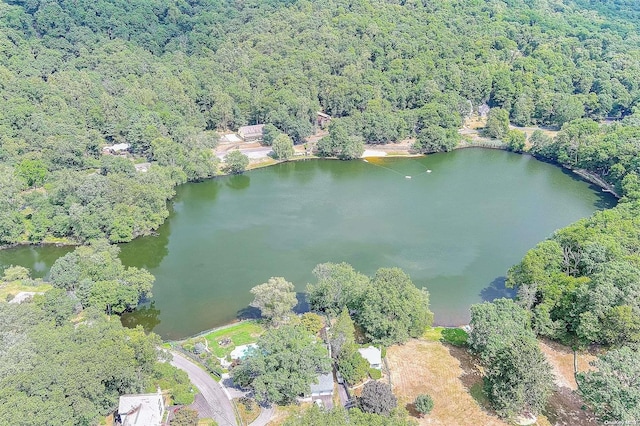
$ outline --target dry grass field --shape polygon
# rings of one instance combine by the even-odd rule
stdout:
[[[412,340],[403,345],[390,347],[387,352],[387,361],[389,366],[394,392],[398,397],[400,402],[421,425],[509,425],[493,413],[482,391],[482,378],[480,368],[466,349],[438,341],[425,334],[426,340]],[[574,378],[573,353],[569,348],[551,341],[540,341],[540,347],[552,366],[556,379],[556,387],[544,415],[539,416],[537,425],[571,426],[575,425],[586,426],[598,424],[590,411],[584,409],[584,403],[575,392],[577,386]],[[419,393],[426,393],[432,396],[434,403],[434,408],[431,414],[423,418],[419,417],[411,403]],[[577,357],[578,371],[584,371],[591,368],[589,362],[596,358],[591,353],[579,353]]]
[[[418,420],[421,425],[457,425],[461,426],[490,425],[508,425],[483,406],[484,402],[481,393],[482,379],[478,369],[465,349],[434,341],[411,340],[406,344],[389,348],[387,352],[387,360],[391,374],[393,389],[401,404],[405,406],[413,416],[418,417],[411,403],[419,393],[427,393],[434,399],[434,410],[427,416]],[[472,395],[476,396],[477,400]]]

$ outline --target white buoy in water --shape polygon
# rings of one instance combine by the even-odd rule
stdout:
[[[425,172],[429,173],[433,172],[429,169]]]
[[[413,177],[409,176],[405,176],[406,179],[410,179]]]

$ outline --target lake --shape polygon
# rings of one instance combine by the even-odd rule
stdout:
[[[178,187],[170,217],[154,236],[144,237],[121,246],[121,259],[126,265],[146,268],[156,276],[151,304],[122,318],[126,325],[142,324],[168,339],[176,339],[256,313],[247,306],[253,300],[248,290],[274,276],[283,276],[304,293],[307,283],[315,281],[310,271],[321,262],[347,262],[370,276],[380,267],[400,267],[410,274],[416,286],[427,287],[431,295],[431,307],[438,325],[458,325],[468,322],[470,304],[513,294],[503,286],[507,269],[519,261],[526,251],[558,229],[601,209],[615,205],[615,199],[559,168],[528,157],[498,150],[468,149],[423,157],[376,159],[349,162],[316,160],[294,162]],[[35,269],[35,276],[44,276],[52,262],[70,248],[42,247],[22,247],[0,252],[0,265],[18,264]]]

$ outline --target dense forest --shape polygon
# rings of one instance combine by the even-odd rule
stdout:
[[[0,303],[0,399],[3,409],[0,418],[0,425],[97,425],[116,408],[120,394],[154,392],[158,385],[169,392],[173,402],[179,404],[190,404],[194,398],[187,374],[165,362],[171,356],[159,349],[161,338],[153,333],[146,333],[141,326],[134,329],[123,327],[118,318],[106,315],[135,307],[150,292],[154,277],[145,270],[124,267],[117,256],[118,248],[99,241],[89,246],[83,246],[57,260],[52,269],[51,281],[54,288],[34,296],[32,301],[25,303]],[[0,287],[7,283],[29,285],[33,283],[26,268],[15,266],[5,270],[0,283]]]
[[[598,120],[631,116],[640,94],[640,48],[634,2],[609,1],[615,8],[595,1],[564,2],[552,0],[426,1],[211,1],[11,1],[0,3],[0,95],[4,103],[0,116],[0,181],[4,190],[0,196],[0,244],[49,241],[84,241],[101,236],[118,243],[155,230],[167,216],[166,202],[177,183],[214,176],[220,168],[210,149],[217,143],[216,130],[235,129],[242,124],[271,123],[299,144],[314,131],[315,112],[322,110],[336,118],[335,135],[319,146],[321,153],[348,157],[358,150],[358,141],[378,144],[415,136],[423,151],[449,149],[456,144],[463,116],[482,103],[507,111],[513,124],[562,126],[578,118]],[[595,160],[588,165],[620,186],[625,176],[638,170],[637,160],[611,167],[636,147],[637,119],[613,129],[600,129],[588,145],[605,145],[607,149],[595,149]],[[130,143],[135,162],[153,161],[148,173],[138,173],[129,159],[102,155],[102,146],[117,143]],[[583,149],[583,141],[570,139],[566,160],[563,149],[537,150],[554,161],[584,160],[573,156],[574,147]],[[335,148],[339,140],[350,146]]]
[[[113,0],[4,0],[0,7],[0,244],[98,241],[58,260],[50,277],[55,289],[25,305],[0,304],[0,399],[16,415],[12,424],[52,423],[93,424],[113,407],[119,393],[143,390],[165,374],[157,368],[156,336],[125,329],[105,316],[134,308],[150,292],[153,279],[146,271],[123,267],[107,243],[126,242],[157,229],[168,216],[167,204],[177,184],[213,177],[223,171],[213,151],[220,131],[235,130],[244,124],[269,123],[272,130],[302,144],[313,133],[318,110],[334,117],[327,136],[318,142],[317,154],[347,159],[360,156],[363,143],[378,144],[412,138],[419,153],[454,149],[464,118],[486,103],[490,107],[488,127],[499,129],[492,136],[509,137],[508,146],[573,169],[583,169],[603,179],[622,198],[619,206],[567,227],[533,249],[509,271],[508,284],[519,289],[516,301],[474,307],[471,348],[484,361],[487,373],[485,389],[499,413],[508,416],[525,409],[540,411],[551,381],[534,339],[541,335],[581,348],[595,343],[609,349],[597,361],[598,371],[579,374],[580,393],[603,421],[640,419],[637,371],[640,336],[640,68],[640,6],[633,0],[323,0]],[[374,311],[363,306],[358,319],[372,341],[391,343],[419,334],[408,311],[400,327],[379,329]],[[336,301],[325,298],[336,284],[326,272],[310,290],[313,307],[338,316],[359,298]],[[525,140],[508,132],[509,125],[558,128],[554,139],[537,130]],[[353,291],[387,280],[382,272],[369,280],[337,267],[335,272],[356,277]],[[514,341],[488,320],[507,318],[514,323]],[[131,145],[128,155],[105,155],[103,148],[120,142]],[[522,390],[514,378],[530,374],[529,388]],[[539,398],[512,398],[504,389],[528,396],[538,391]],[[347,350],[342,360],[345,371],[353,366]],[[344,412],[328,413],[339,425]],[[310,410],[308,419],[324,415]],[[534,375],[527,365],[539,365]]]

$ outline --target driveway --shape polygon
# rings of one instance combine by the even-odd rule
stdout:
[[[199,391],[211,410],[214,420],[221,426],[237,426],[235,415],[232,405],[222,388],[210,375],[193,362],[178,353],[172,352],[173,358],[171,364],[187,373],[191,382]]]

